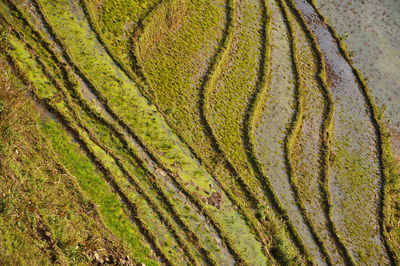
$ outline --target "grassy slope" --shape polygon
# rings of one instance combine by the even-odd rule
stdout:
[[[199,246],[198,240],[199,236],[206,242],[207,246],[218,250],[210,240],[210,236],[205,227],[200,226],[201,231],[195,233],[189,228],[198,227],[200,222],[196,210],[184,203],[185,199],[181,195],[176,193],[176,188],[171,187],[171,182],[167,180],[163,176],[157,175],[157,183],[155,176],[148,172],[147,168],[138,158],[137,151],[133,150],[130,145],[125,142],[127,141],[123,136],[123,130],[115,126],[113,123],[105,122],[104,118],[100,119],[95,113],[85,99],[79,98],[75,92],[81,89],[76,87],[71,94],[79,99],[79,104],[90,107],[87,114],[77,106],[73,107],[78,111],[80,118],[86,121],[86,130],[90,130],[101,139],[102,146],[114,158],[121,169],[123,169],[124,173],[131,182],[135,190],[150,203],[151,206],[166,223],[168,227],[172,230],[173,234],[179,241],[180,245],[188,249],[188,242],[182,238],[182,232],[186,233],[195,246]],[[157,229],[158,238],[165,238],[166,233]],[[169,211],[172,217],[176,219],[178,226],[171,220],[168,213]],[[74,80],[71,84],[78,84]],[[140,170],[142,165],[144,169]]]
[[[137,228],[133,225],[125,208],[118,198],[108,186],[101,176],[102,174],[97,171],[90,161],[80,149],[78,145],[72,142],[70,138],[62,128],[53,121],[40,123],[42,130],[51,141],[53,147],[59,155],[62,161],[71,172],[77,176],[79,184],[97,205],[104,218],[105,222],[113,232],[125,242],[131,251],[134,257],[146,264],[152,265],[157,264],[151,260],[149,248],[144,243],[141,235]]]
[[[154,106],[149,105],[131,81],[119,71],[109,58],[105,55],[103,50],[94,48],[98,48],[99,43],[94,40],[94,36],[90,35],[90,31],[85,23],[83,29],[79,28],[77,19],[71,20],[71,22],[66,24],[60,24],[68,21],[70,9],[79,9],[79,6],[71,6],[54,3],[46,4],[46,10],[49,14],[50,19],[59,26],[59,30],[63,29],[62,38],[66,37],[66,31],[74,31],[78,33],[73,36],[69,35],[66,40],[67,44],[70,45],[71,52],[74,57],[81,59],[80,63],[90,76],[101,89],[108,98],[111,106],[119,111],[119,115],[144,139],[145,143],[160,153],[156,155],[161,157],[168,166],[177,160],[184,168],[185,174],[191,174],[195,176],[201,175],[197,170],[194,161],[186,157],[186,151],[183,152],[177,144],[179,142],[171,133],[163,121],[155,112]],[[81,38],[90,40],[85,43],[79,42]],[[50,8],[52,4],[57,4],[56,8]],[[83,14],[81,11],[78,16]],[[56,14],[52,12],[61,12]],[[61,25],[65,26],[65,30]]]
[[[102,186],[98,186],[92,187],[90,182],[99,182],[98,178],[96,181],[90,179],[92,178],[90,170],[88,172],[82,171],[79,167],[74,170],[78,171],[81,170],[82,177],[87,179],[88,185],[83,187],[87,189],[94,188],[98,191],[92,190],[91,196],[102,203],[103,210],[111,228],[116,230],[118,234],[124,238],[131,245],[133,250],[137,250],[137,255],[140,257],[146,258],[146,253],[149,251],[141,248],[142,244],[140,239],[141,237],[134,225],[132,225],[125,213],[118,198],[112,192],[103,181]],[[48,95],[57,95],[51,86],[51,82],[36,69],[38,67],[26,56],[28,56],[18,43],[14,42],[13,47],[14,47],[13,56],[17,56],[20,60],[25,62],[24,67],[31,79],[35,81],[34,85],[39,96],[45,98],[50,96]],[[84,168],[88,168],[87,161],[79,166]],[[73,163],[73,158],[71,157],[68,159]],[[11,35],[6,39],[12,40]],[[67,150],[62,150],[67,154],[69,154]],[[57,107],[61,107],[60,102]],[[120,219],[120,223],[115,222]],[[83,178],[82,183],[86,181]],[[32,46],[35,42],[31,42]],[[94,178],[97,175],[93,175]],[[129,228],[131,226],[134,228]]]
[[[86,117],[94,112],[88,112],[88,115],[76,105],[71,105],[71,102],[67,108],[72,108],[80,116],[79,120],[81,125],[84,119],[86,123],[85,129],[89,124],[89,128],[105,143],[101,146],[105,145],[108,154],[115,154],[111,156],[117,160],[119,167],[123,167],[120,169],[125,169],[124,175],[128,175],[131,180],[135,180],[135,184],[132,189],[137,190],[147,201],[151,203],[152,208],[162,215],[163,219],[167,218],[166,222],[169,228],[174,230],[175,235],[181,236],[181,231],[187,232],[188,227],[195,228],[196,232],[196,235],[189,231],[187,234],[191,239],[190,241],[194,241],[193,245],[198,246],[198,240],[193,240],[195,236],[202,239],[203,245],[205,240],[206,242],[207,248],[212,248],[216,252],[224,252],[224,248],[221,249],[215,246],[213,241],[222,242],[219,240],[214,238],[206,231],[210,229],[210,227],[206,225],[201,225],[203,217],[199,219],[196,209],[190,210],[192,206],[186,202],[188,199],[182,198],[182,194],[178,194],[175,188],[171,187],[170,181],[168,181],[162,176],[158,176],[161,181],[162,185],[155,183],[154,177],[147,177],[143,178],[143,174],[139,171],[135,170],[136,164],[133,162],[133,168],[134,176],[128,173],[132,171],[132,159],[128,157],[138,153],[131,149],[127,150],[126,146],[117,141],[119,135],[123,135],[123,133],[114,134],[115,132],[110,134],[110,130],[112,131],[121,132],[121,129],[116,129],[114,125],[110,124],[100,125],[103,123],[96,116]],[[173,212],[175,217],[179,216],[180,225],[185,224],[183,230],[182,230],[172,226],[170,221],[162,208],[166,207],[162,205],[173,205],[166,212]],[[155,227],[154,222],[149,222],[150,227],[154,227],[154,233],[164,246],[166,246],[166,233],[158,227]],[[157,192],[162,191],[164,194],[163,198],[160,198],[160,202],[157,202],[159,198],[152,189],[156,190]],[[172,249],[168,252],[173,253],[178,249],[176,244],[174,244]],[[73,87],[76,81],[68,83],[68,87]],[[146,182],[152,183],[156,187],[150,187]],[[178,245],[185,245],[187,248],[187,243],[182,242]],[[147,219],[148,213],[141,218]],[[227,256],[226,254],[222,256],[227,260]],[[177,254],[176,257],[184,257],[181,255]],[[150,173],[145,173],[146,176],[151,175]],[[118,176],[118,182],[122,181]],[[73,93],[75,98],[77,93]],[[39,97],[45,97],[45,93],[43,95]],[[196,228],[200,227],[200,231],[196,229]],[[120,172],[117,168],[115,171]],[[167,241],[171,242],[171,238]],[[131,194],[134,191],[128,192]],[[80,104],[86,105],[81,102]],[[166,192],[168,193],[166,198]],[[212,234],[216,234],[213,231]]]
[[[68,98],[63,99],[61,91],[57,93],[57,89],[61,90],[60,86],[52,87],[46,75],[43,75],[35,62],[31,62],[23,47],[14,39],[10,37],[10,41],[13,40],[13,41],[14,47],[19,48],[14,52],[10,53],[19,60],[25,62],[24,66],[19,66],[27,73],[29,78],[33,81],[33,85],[37,88],[36,93],[38,97],[45,100],[50,94],[55,96],[56,101],[50,101],[50,105],[63,115],[69,117],[73,116],[76,107],[72,106],[68,101],[64,101]],[[154,218],[154,213],[148,213],[149,207],[146,202],[139,202],[137,206],[141,206],[141,211],[147,211],[147,214],[142,214],[142,218],[145,217],[145,221],[149,224],[153,232],[158,232],[160,240],[165,241],[163,246],[170,246],[171,252],[177,249],[174,241],[167,237],[168,233],[164,227],[160,225],[160,221]],[[133,200],[134,203],[136,198],[140,198],[133,189],[131,192],[131,184],[127,183],[123,173],[115,165],[113,158],[109,158],[109,156],[105,156],[102,153],[101,157],[108,168],[112,170],[116,179],[117,185],[128,188],[128,194],[129,200]],[[131,238],[131,234],[137,234],[138,232],[125,227],[127,238],[134,241],[138,239]],[[94,148],[94,150],[100,152],[101,150],[93,144],[89,142],[89,146]],[[102,139],[103,139],[108,137],[105,131],[100,133]],[[81,118],[77,122],[82,123]],[[111,142],[111,146],[116,144]],[[114,207],[110,203],[110,208]],[[112,215],[118,215],[118,211],[116,213]],[[178,257],[183,257],[181,253]],[[33,41],[30,45],[34,45]],[[47,75],[50,75],[49,70]],[[70,126],[72,124],[67,122]],[[82,113],[80,114],[84,117]]]
[[[86,263],[92,260],[95,251],[103,258],[125,259],[128,254],[136,260],[151,262],[148,256],[137,256],[139,252],[127,252],[120,241],[110,231],[105,224],[115,227],[116,220],[110,218],[118,213],[119,204],[113,207],[112,195],[107,201],[107,206],[98,200],[90,201],[87,196],[94,193],[82,193],[80,186],[82,181],[88,182],[88,175],[94,179],[100,175],[93,167],[87,159],[73,143],[64,147],[61,159],[53,154],[55,150],[57,154],[62,150],[56,149],[68,143],[68,138],[54,122],[41,119],[37,115],[37,110],[31,101],[25,97],[26,89],[11,73],[1,57],[2,72],[0,78],[2,111],[0,115],[1,143],[1,176],[3,180],[1,184],[1,204],[0,223],[1,233],[0,247],[2,255],[0,260],[5,264],[32,263]],[[146,252],[143,245],[139,244],[136,248]],[[46,133],[51,133],[52,139],[48,142]],[[52,142],[58,142],[58,147],[51,148]],[[97,198],[107,197],[111,191]],[[79,156],[84,160],[76,161]],[[91,183],[92,188],[96,187],[95,183]],[[63,162],[68,163],[64,169]],[[119,212],[123,221],[123,213]],[[104,215],[106,210],[109,215]]]

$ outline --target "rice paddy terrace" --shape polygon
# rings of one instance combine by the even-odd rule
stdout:
[[[400,261],[400,187],[398,167],[400,159],[399,93],[400,5],[397,1],[231,0],[0,0],[0,265],[72,264],[153,265],[398,265]]]

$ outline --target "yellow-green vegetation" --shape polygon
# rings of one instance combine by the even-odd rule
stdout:
[[[98,54],[96,50],[90,48],[89,43],[96,47],[100,45],[95,38],[91,42],[79,42],[79,38],[86,38],[93,35],[87,23],[85,27],[67,29],[77,23],[76,19],[71,20],[70,12],[74,12],[84,17],[83,12],[79,5],[72,3],[64,5],[57,4],[56,8],[52,8],[55,3],[51,3],[42,3],[44,12],[52,23],[62,23],[63,27],[55,27],[66,44],[71,47],[70,52],[74,58],[83,59],[79,62],[86,76],[93,80],[94,88],[102,101],[111,111],[120,124],[128,127],[129,133],[139,140],[142,146],[154,161],[168,172],[178,186],[184,193],[198,208],[203,209],[205,215],[216,229],[235,257],[240,261],[242,256],[236,246],[240,242],[234,243],[232,237],[239,238],[238,234],[229,234],[224,230],[230,230],[237,226],[241,226],[241,237],[247,227],[238,214],[231,208],[221,208],[226,214],[221,216],[217,209],[206,205],[197,194],[207,198],[216,190],[216,186],[209,185],[212,180],[205,172],[200,170],[196,160],[186,155],[189,151],[181,145],[179,139],[172,134],[162,118],[156,114],[154,106],[149,105],[132,82],[112,61],[105,53]],[[259,245],[249,232],[247,242],[242,242],[242,250],[248,250],[249,240],[253,238],[255,246]],[[234,227],[223,227],[220,225],[229,223],[232,215],[236,217]],[[199,183],[195,185],[189,182],[194,175]],[[65,34],[71,30],[78,33],[73,36]],[[261,252],[260,246],[251,250]],[[229,205],[229,201],[223,199],[223,203]],[[64,19],[71,21],[65,25]],[[195,189],[199,185],[203,190]],[[264,257],[262,255],[251,259]],[[107,95],[107,104],[104,100]],[[217,195],[224,196],[222,193]]]
[[[158,208],[158,204],[154,200],[158,196],[162,198],[159,204],[164,205],[182,227],[188,236],[190,241],[194,241],[196,246],[198,246],[208,262],[213,263],[215,260],[208,250],[204,249],[199,242],[199,234],[203,241],[207,241],[207,246],[213,246],[211,239],[203,230],[196,235],[190,230],[190,225],[195,226],[199,221],[195,219],[190,219],[196,209],[192,206],[192,210],[186,206],[178,206],[183,209],[183,213],[179,211],[170,196],[177,197],[174,192],[169,192],[172,195],[167,195],[167,191],[161,186],[157,182],[147,167],[143,166],[144,162],[130,146],[124,136],[123,130],[117,127],[112,123],[94,111],[85,99],[80,95],[79,88],[75,88],[79,84],[74,80],[69,80],[70,85],[74,84],[71,94],[83,105],[89,116],[87,120],[90,124],[90,128],[83,126],[93,138],[93,131],[104,138],[104,144],[99,143],[99,140],[94,141],[99,145],[116,160],[118,165],[129,178],[135,188],[150,204],[162,218],[178,239],[179,243],[188,249],[188,243],[182,239],[178,229],[170,220],[164,212]],[[137,167],[136,163],[140,165],[145,168],[145,173],[151,180],[143,180],[143,173],[136,171]],[[132,169],[129,164],[133,164],[136,177],[130,174],[126,164],[120,156],[127,158],[128,166]],[[164,186],[171,187],[170,183],[161,180]],[[189,216],[190,224],[182,217]],[[160,195],[152,195],[152,188]],[[193,254],[189,248],[188,252],[193,260]],[[117,145],[114,152],[110,147]],[[148,184],[142,182],[151,182],[151,189]],[[109,129],[113,132],[106,133]],[[132,159],[137,163],[130,162]],[[81,114],[83,118],[87,115]],[[72,78],[72,74],[67,77]],[[111,137],[106,138],[107,134]],[[115,140],[119,139],[121,143]],[[104,124],[102,128],[100,124]],[[139,182],[137,177],[141,179]],[[94,119],[98,121],[90,120]],[[211,247],[215,249],[217,247]],[[177,189],[173,187],[172,189]]]
[[[196,202],[199,203],[201,205],[203,204],[199,202]],[[225,238],[227,238],[225,234]],[[47,71],[47,72],[50,72],[50,71]],[[79,125],[81,122],[79,122]],[[221,232],[219,232],[220,234]],[[36,80],[36,77],[35,80]],[[227,259],[225,258],[225,259]],[[74,112],[73,112],[74,113]],[[75,114],[74,115],[75,115]],[[81,126],[82,127],[82,126]],[[209,215],[210,216],[210,215]],[[223,232],[222,232],[223,233]],[[225,256],[226,257],[226,256]]]
[[[12,41],[15,49],[15,54],[13,55],[18,55],[21,60],[25,62],[24,67],[30,69],[28,73],[29,77],[36,82],[30,86],[41,88],[44,90],[41,92],[36,90],[35,94],[39,97],[45,97],[50,93],[44,93],[46,89],[51,90],[51,86],[43,86],[43,84],[49,85],[50,83],[43,74],[41,74],[38,68],[33,62],[29,64],[30,60],[26,57],[26,53],[17,41],[10,39]],[[77,131],[77,127],[72,121],[70,117],[67,113],[68,111],[64,109],[62,101],[57,103],[58,104],[53,104],[48,102],[48,107],[52,108],[56,113],[57,115],[62,117],[64,122],[66,122],[70,128],[77,135],[79,131]],[[87,136],[86,139],[81,137],[81,141],[86,141],[85,146],[90,152],[92,157],[96,158],[96,152],[92,149],[96,147],[87,141]],[[122,182],[125,180],[116,179],[114,176],[112,180],[114,190],[120,185],[118,181]],[[109,167],[113,167],[113,173],[117,173],[119,169],[116,169],[115,166],[109,165],[112,163],[112,159],[108,159],[107,162]],[[129,182],[127,185],[126,181],[121,187],[129,187]],[[104,171],[104,162],[100,161],[101,166]],[[152,229],[157,232],[161,230],[160,228]],[[106,158],[103,153],[102,156],[97,156],[97,157],[102,158]],[[153,225],[157,221],[153,219],[151,224]],[[146,223],[141,222],[142,228]],[[125,196],[122,199],[126,201],[129,200],[124,198]],[[108,173],[107,176],[109,178],[110,173]],[[148,213],[145,217],[150,216]],[[32,78],[33,75],[36,78]],[[142,208],[146,208],[143,205]]]
[[[398,259],[400,228],[397,222],[399,179],[381,111],[375,106],[364,78],[354,66],[343,42],[311,0],[127,0],[0,0],[0,178],[4,180],[0,186],[0,264],[41,264],[212,265],[385,264],[396,264]]]
[[[53,147],[60,156],[61,160],[71,172],[75,174],[80,185],[98,206],[106,222],[110,229],[130,246],[133,252],[134,257],[145,263],[154,263],[142,255],[149,254],[149,248],[144,245],[140,234],[130,220],[129,215],[124,207],[118,198],[107,185],[98,171],[91,163],[89,159],[84,155],[77,145],[72,142],[66,132],[62,130],[59,125],[52,121],[48,121],[41,124],[42,130],[51,141]],[[94,174],[90,172],[97,172],[97,179],[93,178]]]
[[[219,11],[221,21],[206,18],[212,16],[218,9],[213,13],[201,3],[189,7],[187,13],[187,19],[178,30],[169,30],[170,25],[174,19],[169,16],[165,16],[169,9],[173,9],[175,1],[165,1],[158,6],[144,22],[144,30],[138,38],[135,52],[140,66],[150,86],[147,92],[157,104],[159,109],[185,142],[189,143],[197,155],[208,167],[212,171],[218,174],[213,176],[219,181],[222,187],[229,191],[227,183],[236,195],[230,194],[230,198],[243,208],[240,197],[257,197],[255,193],[248,195],[249,191],[248,187],[244,189],[245,195],[238,194],[242,188],[243,179],[235,184],[231,179],[237,175],[236,170],[232,172],[231,163],[221,158],[222,155],[212,142],[213,138],[207,130],[207,125],[202,109],[209,105],[206,101],[204,91],[214,76],[215,69],[219,67],[221,58],[228,54],[236,28],[236,17],[238,16],[236,8],[238,4],[234,1],[226,1],[227,9],[226,16]],[[255,226],[259,236],[265,234],[262,230],[267,230],[269,235],[273,235],[275,240],[272,246],[280,260],[289,261],[293,259],[295,255],[292,245],[276,223],[280,223],[269,213],[268,227],[262,229],[250,214],[244,210],[248,220]],[[260,47],[266,45],[266,22],[263,17],[266,13],[264,2],[260,1],[255,5],[259,12],[258,16],[254,18],[258,25],[251,26],[252,21],[247,22],[250,29],[243,27],[241,35],[245,38],[258,37],[253,40]],[[260,51],[256,52],[249,60],[258,67],[264,57],[261,57]],[[215,49],[215,53],[204,53],[205,47],[211,46]],[[219,33],[213,23],[217,25],[222,31],[224,24],[222,19],[226,20],[225,30]],[[250,45],[246,48],[240,47],[246,51],[242,58],[246,58],[250,50]],[[253,81],[254,87],[249,92],[248,98],[256,89],[256,80]],[[164,22],[165,26],[159,31],[160,21]],[[239,120],[238,125],[241,129],[243,121]],[[253,78],[258,79],[257,74],[255,70]],[[248,9],[242,6],[240,12]],[[208,21],[208,24],[201,24],[201,21]],[[192,55],[196,55],[197,60],[193,60]],[[244,109],[246,103],[242,103]],[[217,47],[218,42],[222,43]]]
[[[127,60],[129,59],[129,48],[131,45],[131,37],[134,32],[140,29],[142,20],[145,18],[160,1],[161,0],[149,0],[145,1],[139,0],[112,0],[108,1],[96,0],[82,0],[82,2],[86,2],[89,8],[91,8],[95,16],[93,17],[98,26],[99,31],[103,34],[105,39],[109,42],[111,50],[115,51],[117,55]]]
[[[1,56],[1,102],[2,110],[0,115],[1,141],[1,212],[0,216],[1,240],[1,256],[0,260],[2,264],[23,264],[27,262],[38,264],[69,263],[87,263],[95,259],[94,254],[98,254],[100,259],[118,262],[125,260],[127,255],[151,264],[149,249],[141,242],[141,236],[135,228],[124,224],[131,224],[123,208],[107,185],[102,183],[101,175],[81,152],[77,146],[68,146],[67,150],[61,150],[69,138],[54,122],[41,118],[34,112],[35,106],[31,100],[26,98],[26,87],[13,74]],[[106,225],[113,229],[118,228],[126,234],[124,245],[113,235]],[[129,252],[125,251],[126,246],[132,246]],[[47,133],[53,133],[49,142]],[[82,160],[75,161],[80,155]],[[117,230],[113,230],[114,234],[118,235]],[[86,186],[79,181],[87,182]],[[58,147],[52,145],[57,143]],[[93,191],[88,191],[88,187]]]
[[[244,1],[239,5],[235,5],[235,18],[236,22],[230,42],[217,68],[204,89],[204,103],[202,108],[206,119],[216,140],[224,154],[240,176],[244,178],[251,188],[255,195],[260,194],[262,187],[255,181],[255,177],[251,167],[248,162],[244,148],[243,135],[244,120],[247,112],[247,107],[253,96],[257,88],[257,80],[262,73],[260,67],[263,61],[262,50],[262,43],[266,41],[262,34],[263,20],[263,1]],[[265,203],[261,200],[261,204]]]
[[[44,97],[45,93],[44,95],[40,93],[42,92],[38,92],[39,97],[42,96],[40,97]],[[42,84],[34,84],[38,86],[36,87],[42,87],[42,88],[44,87],[40,85]],[[36,80],[40,80],[37,78],[38,76],[34,79]],[[27,60],[25,57],[25,61],[28,61],[30,60]],[[157,232],[157,230],[155,229],[153,230]],[[27,66],[26,64],[25,67]],[[144,215],[147,216],[149,215]],[[22,59],[21,57],[20,59]],[[40,74],[36,74],[38,75]],[[46,83],[45,81],[44,83]],[[176,229],[175,231],[177,231]],[[158,230],[159,232],[159,229]]]
[[[142,69],[149,85],[146,89],[148,94],[169,121],[185,140],[189,143],[205,142],[202,152],[207,152],[207,145],[209,141],[202,128],[202,122],[199,113],[199,105],[203,75],[206,73],[208,67],[222,40],[227,16],[223,8],[225,1],[221,0],[216,2],[208,1],[198,1],[194,3],[187,1],[164,1],[145,19],[143,32],[138,37],[135,52],[138,59],[138,63]],[[205,158],[212,155],[204,154]],[[171,25],[177,23],[181,25]]]
[[[158,196],[153,196],[152,194],[150,198],[147,194],[146,196],[146,190],[144,190],[140,185],[139,186],[135,180],[135,182],[136,190],[140,191],[138,192],[145,196],[146,200],[148,200],[154,210],[155,208],[160,215],[160,211],[161,210],[157,209],[157,204],[154,203],[154,199],[153,201],[152,198],[156,198]],[[99,128],[97,128],[98,134],[104,136],[107,130],[107,128],[102,128],[100,126],[100,130],[99,132]],[[176,229],[176,227],[172,226],[168,219],[167,220],[166,222],[170,228],[174,231],[174,235],[175,233],[176,235],[179,230]],[[106,139],[106,142],[109,147],[110,147],[114,144],[108,139]],[[174,210],[175,215],[179,217],[183,217],[183,215],[182,214],[178,215],[177,214],[176,210]],[[167,199],[167,203],[169,202],[170,205],[174,205],[173,204],[171,199]],[[113,154],[109,149],[106,149],[108,153]],[[122,167],[125,172],[127,172],[126,168]],[[151,192],[151,189],[147,189],[147,191]],[[165,219],[165,214],[161,216],[163,216],[164,218],[162,219]],[[113,155],[112,156],[115,160],[115,155]],[[84,114],[80,114],[84,117],[85,117]],[[112,128],[112,126],[109,126],[109,129]],[[181,223],[185,223],[181,220],[180,221]],[[182,243],[180,244],[185,246],[187,246]],[[79,124],[82,124],[82,122],[79,122]],[[151,182],[154,182],[154,180],[151,180]],[[166,196],[164,194],[164,200]],[[98,141],[98,139],[96,142],[97,145]],[[179,241],[182,241],[180,238]],[[87,120],[90,121],[90,119]],[[119,147],[116,148],[119,149]],[[188,228],[184,229],[187,230],[187,229]],[[101,129],[103,130],[102,132]],[[162,192],[162,187],[161,190]],[[190,234],[190,229],[189,232]]]

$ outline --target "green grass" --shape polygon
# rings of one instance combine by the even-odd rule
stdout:
[[[196,176],[195,172],[197,167],[192,165],[196,163],[188,158],[178,146],[179,140],[172,135],[168,130],[168,126],[165,125],[161,117],[157,116],[154,106],[149,105],[144,97],[141,96],[137,88],[112,62],[109,57],[102,52],[92,49],[91,46],[96,47],[101,44],[94,40],[94,35],[88,32],[87,23],[85,28],[76,28],[66,29],[69,27],[76,27],[77,20],[69,22],[67,27],[58,29],[77,31],[76,35],[68,36],[65,41],[69,46],[72,55],[76,58],[81,59],[79,63],[89,77],[99,89],[99,92],[106,96],[111,107],[118,112],[118,116],[122,118],[143,140],[148,145],[153,149],[166,154],[162,158],[167,165],[172,164],[176,160],[185,168],[185,171],[191,172]],[[57,20],[67,17],[70,20],[68,5],[64,6],[58,6],[50,11],[65,12],[60,14],[49,14],[50,20],[54,19],[58,23],[66,23]],[[84,43],[78,42],[80,37],[90,40]],[[66,37],[63,33],[62,38]],[[167,129],[165,133],[163,128]],[[83,16],[83,12],[79,14]],[[187,165],[193,167],[191,169]],[[75,39],[68,39],[71,37]]]
[[[36,65],[28,59],[29,56],[18,43],[14,41],[14,46],[15,50],[11,53],[18,57],[18,59],[25,62],[24,66],[24,70],[28,73],[28,78],[34,80],[34,84],[36,88],[40,88],[36,92],[39,96],[44,98],[48,97],[48,91],[53,91],[53,94],[55,88],[51,86],[50,82],[46,78],[43,74],[38,71],[38,66]],[[68,106],[63,106],[62,102],[58,101],[58,102],[53,104],[56,109],[63,110],[68,113]],[[160,232],[160,236],[161,234],[167,235],[167,231],[160,231],[160,228],[151,228],[156,232]],[[115,215],[121,215],[115,210],[111,208],[110,213],[115,211]],[[150,224],[156,224],[154,218]],[[174,249],[170,250],[175,250],[177,245],[174,245]],[[114,172],[118,172],[117,169],[114,169]],[[114,226],[117,225],[114,221]],[[124,186],[127,186],[126,182]],[[146,216],[152,217],[147,215],[143,215]],[[182,255],[179,256],[182,257]]]
[[[59,155],[61,160],[76,178],[80,186],[99,207],[98,207],[106,223],[114,233],[120,237],[130,248],[134,257],[147,265],[157,265],[151,260],[150,249],[144,243],[141,235],[136,226],[129,220],[129,215],[117,196],[111,189],[101,176],[102,175],[93,165],[90,161],[80,149],[78,145],[72,142],[70,138],[62,128],[53,121],[41,122],[41,127],[43,131],[50,140],[54,149]]]
[[[228,219],[230,217],[228,216],[225,218]],[[220,226],[219,228],[221,228]],[[226,235],[226,234],[225,233],[225,235]]]

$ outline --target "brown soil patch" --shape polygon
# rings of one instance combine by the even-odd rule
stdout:
[[[208,204],[213,206],[219,209],[221,205],[222,201],[222,197],[219,192],[214,192],[207,198],[207,202]]]

